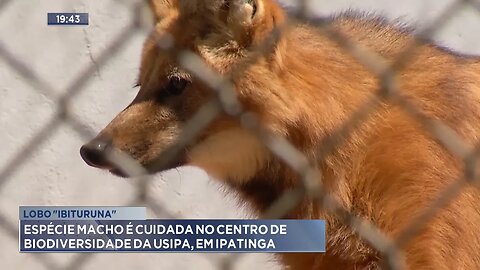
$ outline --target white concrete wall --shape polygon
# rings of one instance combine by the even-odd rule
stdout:
[[[80,72],[90,65],[95,65],[99,55],[132,19],[129,6],[135,1],[93,0],[66,1],[62,0],[15,0],[0,12],[0,45],[52,87],[55,94],[64,93]],[[17,226],[18,205],[121,205],[130,201],[134,196],[135,181],[116,178],[107,173],[85,166],[78,153],[79,148],[85,140],[67,124],[62,124],[23,161],[14,165],[19,166],[4,185],[0,186],[0,214],[6,217],[12,226]],[[123,47],[115,58],[97,69],[93,77],[82,91],[70,104],[70,110],[85,126],[97,131],[106,125],[136,94],[132,88],[138,69],[140,52],[144,34],[139,32]],[[0,140],[2,144],[0,152],[0,173],[11,162],[15,155],[54,116],[56,104],[9,67],[8,63],[0,58]],[[182,168],[157,175],[152,183],[152,189],[158,202],[174,213],[189,218],[224,218],[249,216],[249,209],[240,207],[233,197],[224,192],[200,170],[193,168]],[[97,254],[85,263],[84,269],[213,269],[222,255],[179,254]],[[416,0],[358,0],[312,0],[311,7],[319,14],[329,14],[352,7],[367,11],[376,11],[389,17],[402,17],[408,21],[418,21],[421,25],[431,20],[451,1],[439,0],[420,1]],[[480,16],[474,11],[465,9],[435,35],[438,41],[460,51],[480,54]],[[19,254],[17,238],[0,227],[0,269],[50,269],[39,262],[39,255]],[[46,12],[90,12],[90,21],[89,27],[55,27],[46,25]],[[264,255],[245,255],[236,263],[237,269],[278,269],[271,257]],[[62,268],[77,256],[70,254],[49,254],[44,256]]]

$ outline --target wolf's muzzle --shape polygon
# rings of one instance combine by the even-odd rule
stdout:
[[[104,169],[113,169],[114,165],[110,163],[106,157],[107,151],[111,149],[112,145],[111,141],[102,139],[94,139],[88,143],[84,145],[80,149],[80,154],[84,161],[89,165],[93,167]]]

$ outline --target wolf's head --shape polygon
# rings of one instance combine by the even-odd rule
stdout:
[[[208,67],[218,73],[231,78],[238,98],[242,104],[244,109],[255,113],[265,126],[279,133],[287,133],[283,128],[282,121],[294,121],[289,113],[288,104],[290,98],[278,83],[279,71],[282,67],[281,41],[257,58],[254,65],[245,67],[241,72],[236,71],[248,57],[252,56],[276,28],[280,27],[284,21],[284,12],[273,0],[155,0],[150,3],[156,19],[154,30],[144,44],[141,67],[138,82],[140,89],[138,94],[131,104],[116,116],[108,126],[94,139],[81,148],[81,155],[89,165],[109,170],[122,175],[121,168],[115,168],[103,155],[106,149],[118,149],[134,158],[146,167],[165,149],[176,142],[183,129],[185,123],[214,95],[206,83],[191,74],[179,64],[180,52],[185,51],[197,56]],[[230,179],[240,182],[254,176],[269,160],[270,154],[257,138],[239,124],[238,120],[221,112],[196,139],[183,149],[181,154],[172,162],[159,170],[163,170],[186,164],[196,165],[204,169],[213,176]]]

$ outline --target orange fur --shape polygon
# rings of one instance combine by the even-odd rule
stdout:
[[[189,164],[203,168],[211,175],[219,179],[227,179],[240,184],[254,177],[257,172],[262,169],[268,161],[270,155],[264,145],[253,135],[249,131],[239,128],[234,128],[216,133],[210,136],[192,148],[188,154]]]
[[[326,159],[318,154],[324,138],[340,127],[365,102],[375,94],[379,87],[379,79],[353,57],[313,26],[298,23],[287,29],[274,49],[240,72],[234,72],[275,27],[280,27],[288,20],[283,10],[272,0],[243,1],[239,0],[157,0],[152,3],[158,20],[154,34],[145,43],[139,80],[142,87],[136,99],[99,136],[113,140],[113,145],[128,153],[146,165],[179,135],[185,120],[213,96],[202,82],[193,79],[177,65],[171,54],[157,49],[155,35],[172,34],[177,48],[193,51],[218,73],[232,75],[239,99],[246,109],[255,113],[268,130],[289,140],[322,169],[325,187],[346,209],[374,223],[389,236],[396,237],[448,185],[463,175],[463,163],[435,142],[434,138],[413,118],[400,107],[384,102]],[[415,54],[397,76],[401,92],[426,115],[449,125],[467,144],[476,144],[480,136],[480,62],[478,58],[459,55],[426,43],[415,50]],[[298,176],[277,158],[270,154],[255,137],[239,126],[236,120],[222,114],[185,151],[185,162],[197,165],[234,187],[261,211],[286,191],[299,183]],[[480,222],[480,196],[475,187],[468,187],[446,207],[415,237],[404,248],[407,269],[480,269],[480,230],[476,227]],[[381,255],[364,242],[334,216],[326,213],[310,199],[306,199],[285,218],[327,219],[327,254],[285,254],[280,257],[290,269],[359,269],[379,266]],[[391,63],[414,38],[408,31],[375,18],[346,15],[332,20],[332,27],[360,45],[382,56]],[[191,82],[180,96],[158,99],[172,75],[187,78]]]

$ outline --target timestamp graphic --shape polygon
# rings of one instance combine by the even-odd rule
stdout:
[[[89,14],[87,13],[49,13],[47,14],[48,20],[48,25],[88,25],[89,23]]]

